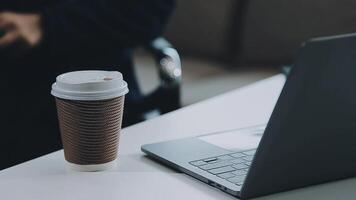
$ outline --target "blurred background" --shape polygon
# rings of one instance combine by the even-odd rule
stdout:
[[[176,9],[163,36],[178,50],[182,60],[183,76],[181,91],[182,106],[185,106],[202,100],[240,87],[271,76],[281,72],[281,66],[292,64],[301,43],[313,37],[326,36],[356,32],[356,14],[355,10],[356,2],[351,0],[269,0],[178,0]],[[135,62],[135,68],[140,85],[145,93],[151,91],[159,82],[155,70],[153,59],[143,51],[136,51]]]
[[[7,97],[0,100],[3,106],[0,124],[4,130],[13,130],[8,133],[4,133],[0,145],[0,170],[62,148],[54,99],[50,94],[52,84],[58,75],[71,71],[96,69],[122,72],[128,84],[130,91],[125,97],[123,128],[145,120],[241,87],[285,71],[291,66],[301,44],[311,38],[356,32],[356,1],[352,0],[151,0],[135,1],[131,0],[0,0],[0,62],[2,77],[0,81],[0,88]],[[23,134],[31,131],[37,134]],[[14,73],[17,79],[22,81],[14,81]],[[21,149],[27,149],[25,155]]]

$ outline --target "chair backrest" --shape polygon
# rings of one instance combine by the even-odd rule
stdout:
[[[241,36],[238,42],[239,50],[236,54],[237,61],[241,63],[274,64],[286,64],[292,62],[295,55],[301,43],[311,38],[325,36],[356,32],[356,13],[354,9],[356,6],[356,1],[350,0],[267,0],[248,0],[245,13]]]
[[[224,58],[229,51],[227,47],[229,44],[230,35],[232,27],[232,15],[234,15],[234,6],[237,0],[177,0],[177,8],[168,25],[165,36],[178,50],[181,53],[215,59],[219,59]]]
[[[237,65],[271,64],[275,65],[291,63],[294,56],[298,48],[302,42],[310,38],[314,37],[356,32],[356,13],[354,9],[356,6],[356,1],[349,0],[243,0],[178,0],[178,4],[177,9],[168,27],[167,37],[182,54],[188,54],[213,59],[226,59],[226,55],[231,57],[227,60],[234,60]]]

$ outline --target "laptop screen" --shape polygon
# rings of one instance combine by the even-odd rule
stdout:
[[[262,194],[290,189],[337,179],[356,176],[356,161],[355,157],[356,147],[355,143],[356,139],[356,34],[343,37],[320,39],[310,41],[301,49],[300,53],[281,93],[256,153],[254,162],[250,172],[255,175],[249,178],[243,192]],[[274,182],[268,188],[264,183]]]

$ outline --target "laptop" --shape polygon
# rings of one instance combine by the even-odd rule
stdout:
[[[302,45],[293,67],[288,77],[270,118],[266,126],[262,125],[214,134],[144,145],[142,147],[142,151],[155,160],[185,173],[225,192],[243,199],[252,198],[326,182],[356,176],[356,38],[356,34],[311,39]]]

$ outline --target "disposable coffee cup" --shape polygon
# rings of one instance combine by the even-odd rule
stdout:
[[[118,153],[118,147],[122,121],[125,95],[128,91],[127,83],[124,81],[121,73],[116,71],[76,71],[60,75],[56,78],[56,82],[52,86],[51,94],[55,97],[57,109],[59,124],[64,151],[64,156],[69,168],[78,171],[98,171],[110,169],[116,165]]]

